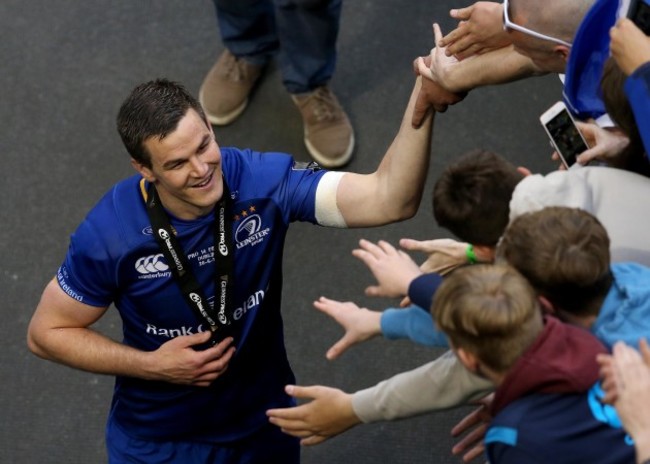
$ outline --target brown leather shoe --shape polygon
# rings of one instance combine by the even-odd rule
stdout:
[[[262,73],[264,67],[250,64],[246,60],[235,57],[230,51],[225,50],[205,77],[199,92],[199,100],[209,121],[215,125],[226,125],[232,122],[243,112],[247,105],[249,94]]]
[[[303,119],[304,129],[304,141],[307,149],[314,160],[324,167],[329,168],[335,168],[343,166],[351,159],[354,147],[354,132],[348,117],[335,96],[327,86],[322,86],[307,94],[292,95],[292,99],[298,107]]]

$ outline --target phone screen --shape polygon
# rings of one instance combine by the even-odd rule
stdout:
[[[588,149],[582,137],[566,109],[558,114],[546,123],[546,127],[558,150],[568,166],[574,165],[577,155]]]
[[[647,35],[650,35],[650,6],[646,0],[638,0],[634,6],[633,5],[634,11],[633,10],[630,15],[630,19]]]

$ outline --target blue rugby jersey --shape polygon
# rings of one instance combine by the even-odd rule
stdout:
[[[277,153],[263,153],[222,147],[222,166],[233,200],[233,235],[235,248],[234,337],[237,350],[226,372],[208,388],[184,386],[117,376],[111,410],[112,419],[131,435],[146,439],[190,439],[194,441],[227,441],[249,434],[266,422],[265,409],[292,405],[294,401],[283,392],[284,385],[295,382],[285,351],[281,315],[282,255],[285,236],[290,221],[307,221],[315,223],[315,191],[325,171],[297,168],[290,156]],[[139,185],[141,176],[134,176],[115,185],[97,204],[72,236],[68,253],[57,274],[60,286],[68,295],[88,305],[104,307],[114,303],[123,321],[123,343],[149,352],[175,337],[209,329],[194,314],[185,301],[153,236]],[[210,303],[214,303],[214,217],[213,213],[194,220],[170,219],[189,262]]]

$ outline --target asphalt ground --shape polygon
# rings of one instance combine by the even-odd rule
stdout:
[[[196,94],[204,75],[222,50],[211,1],[141,1],[3,0],[0,4],[0,90],[0,151],[3,169],[0,190],[2,268],[0,272],[0,463],[105,463],[104,426],[112,392],[113,378],[76,371],[41,360],[28,353],[25,342],[26,327],[44,286],[51,279],[67,251],[68,238],[90,208],[113,183],[133,172],[115,129],[115,115],[122,100],[137,83],[162,76],[181,81]],[[432,182],[445,164],[472,148],[491,149],[539,173],[553,170],[548,143],[537,116],[560,97],[561,85],[554,75],[502,86],[472,91],[464,101],[437,116],[427,190],[416,218],[383,228],[360,230],[333,230],[295,223],[285,243],[283,310],[288,351],[300,385],[325,384],[353,391],[434,359],[441,351],[377,339],[355,348],[333,363],[324,359],[325,350],[342,335],[338,326],[311,306],[320,294],[380,310],[397,302],[366,299],[362,290],[372,282],[369,272],[349,254],[360,238],[396,242],[401,237],[424,239],[450,236],[434,224],[430,201]],[[338,68],[331,84],[354,124],[358,146],[347,171],[372,172],[396,133],[414,79],[409,65],[415,56],[427,53],[432,44],[431,23],[438,20],[446,32],[455,25],[448,16],[449,8],[467,5],[458,1],[410,2],[392,0],[357,0],[345,2],[340,34]],[[450,427],[469,410],[465,408],[396,422],[362,425],[321,445],[303,450],[303,463],[452,463]],[[229,127],[215,129],[220,144],[292,153],[299,160],[308,161],[299,114],[282,86],[278,68],[271,66],[243,116]],[[113,310],[96,327],[117,339],[121,337],[119,320]]]

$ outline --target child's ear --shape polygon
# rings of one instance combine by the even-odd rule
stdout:
[[[538,299],[542,308],[543,313],[546,314],[557,315],[557,311],[554,305],[545,297],[540,295]]]

